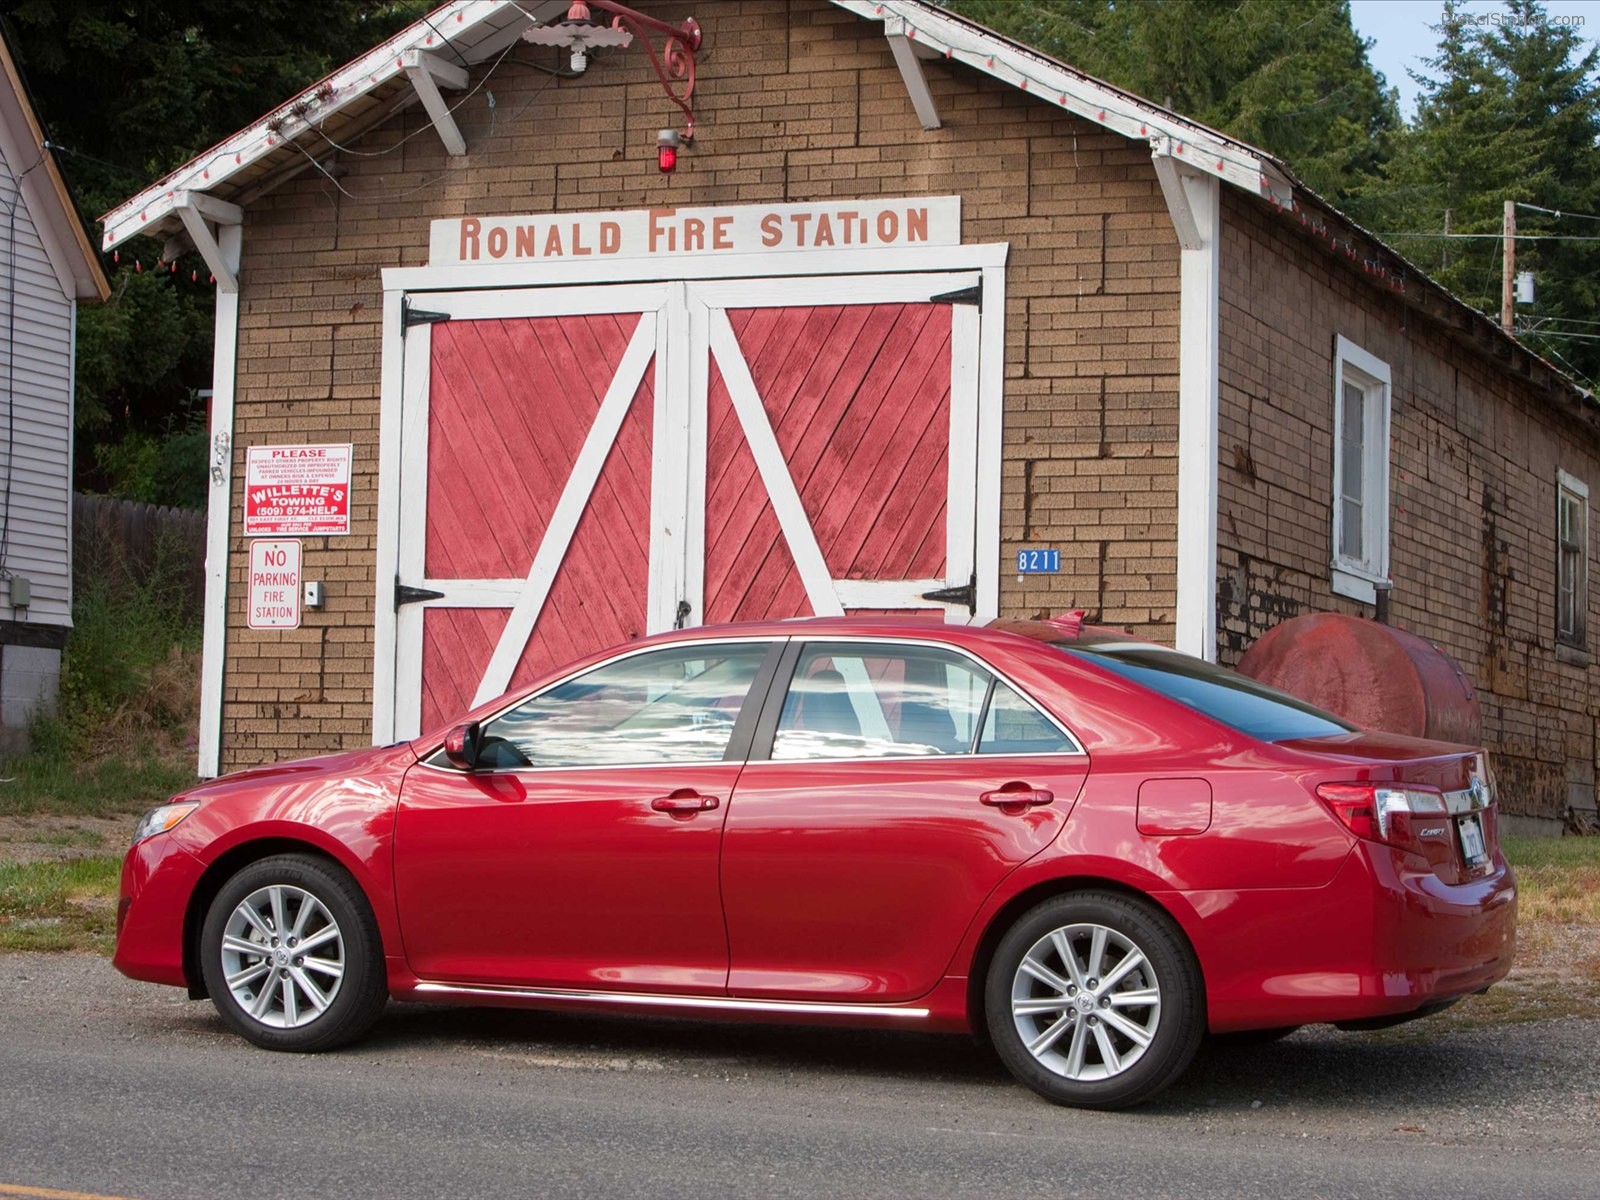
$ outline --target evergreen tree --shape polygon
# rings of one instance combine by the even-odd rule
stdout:
[[[36,109],[81,209],[90,221],[383,39],[428,8],[427,0],[253,0],[0,0],[0,26],[28,85]],[[79,309],[77,383],[79,483],[161,503],[192,501],[205,471],[206,440],[197,391],[210,386],[213,294],[203,283],[209,271],[196,254],[182,261],[178,275],[152,270],[162,246],[149,239],[137,239],[121,250],[122,269],[105,260],[114,287],[111,301]],[[136,258],[147,268],[139,273],[126,267]],[[202,285],[189,284],[191,270]]]
[[[1441,17],[1437,54],[1427,60],[1417,118],[1395,141],[1393,158],[1355,200],[1356,214],[1452,292],[1497,318],[1501,302],[1503,205],[1507,199],[1536,207],[1518,211],[1518,269],[1534,271],[1538,296],[1535,306],[1519,308],[1520,337],[1591,386],[1600,371],[1600,326],[1580,324],[1600,317],[1600,243],[1537,238],[1600,235],[1600,224],[1558,217],[1537,210],[1600,214],[1600,92],[1594,81],[1598,52],[1586,51],[1576,29],[1551,23],[1538,0],[1510,0],[1502,22],[1469,22],[1458,4],[1448,2]]]
[[[1114,3],[1110,0],[952,0],[951,9],[1094,75],[1282,157],[1311,188],[1339,203],[1385,160],[1389,135],[1399,124],[1396,99],[1366,58],[1367,43],[1353,31],[1347,0],[1168,0],[1164,3]]]

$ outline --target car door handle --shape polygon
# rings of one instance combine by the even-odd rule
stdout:
[[[666,796],[658,797],[651,801],[651,808],[656,811],[677,814],[691,813],[712,810],[719,805],[718,797],[699,794],[690,789],[681,789]]]
[[[983,804],[1004,809],[1036,807],[1051,804],[1054,799],[1054,793],[1046,789],[1032,788],[1022,784],[1014,783],[1005,785],[1000,789],[982,793],[980,799]]]

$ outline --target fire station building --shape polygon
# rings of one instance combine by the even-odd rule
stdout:
[[[1600,483],[1594,399],[1299,184],[1289,165],[919,0],[644,0],[638,6],[454,0],[105,216],[106,250],[140,233],[166,239],[166,257],[201,254],[217,290],[201,774],[414,734],[581,653],[672,626],[789,615],[915,611],[946,622],[1071,610],[1230,664],[1272,625],[1307,612],[1378,615],[1439,645],[1473,678],[1507,813],[1548,831],[1593,812],[1598,687],[1588,639],[1588,486]]]

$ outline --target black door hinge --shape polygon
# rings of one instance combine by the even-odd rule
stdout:
[[[922,594],[921,599],[950,604],[964,604],[968,609],[970,614],[976,614],[976,578],[975,573],[965,585],[955,586],[938,589]]]
[[[676,610],[674,629],[684,629],[692,612],[692,608],[688,601],[679,599]]]
[[[443,598],[444,593],[414,586],[402,584],[397,577],[395,584],[394,601],[396,611],[405,604],[415,603]]]
[[[981,305],[982,299],[982,285],[981,277],[979,282],[969,287],[931,296],[929,302],[938,303]]]
[[[417,325],[439,323],[450,320],[450,315],[442,312],[424,310],[413,307],[410,298],[405,298],[402,303],[402,329],[405,330]]]

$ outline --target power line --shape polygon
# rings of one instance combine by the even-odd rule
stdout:
[[[1504,240],[1504,233],[1445,233],[1423,232],[1384,232],[1374,235],[1383,238],[1403,238],[1464,240],[1489,240],[1500,241]],[[1582,235],[1529,235],[1517,234],[1515,240],[1526,241],[1600,242],[1600,236]]]
[[[1600,216],[1589,214],[1568,212],[1561,210],[1552,209],[1528,203],[1517,202],[1516,207],[1527,210],[1549,214],[1559,219],[1565,217],[1600,222]]]

